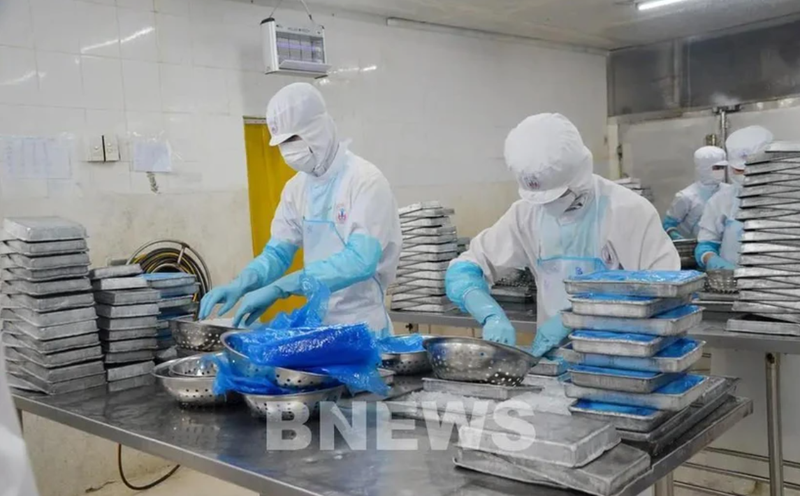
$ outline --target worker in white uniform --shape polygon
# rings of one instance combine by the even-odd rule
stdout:
[[[542,356],[560,343],[569,332],[561,323],[560,311],[571,307],[563,284],[566,278],[605,269],[651,270],[680,270],[680,258],[672,242],[663,229],[657,211],[646,199],[623,187],[593,174],[593,158],[574,125],[564,116],[557,114],[539,114],[527,118],[508,134],[505,144],[505,162],[517,179],[521,196],[496,223],[476,236],[471,242],[469,250],[451,263],[446,275],[447,296],[482,325],[484,339],[511,345],[516,343],[515,329],[488,290],[503,269],[529,267],[536,276],[538,329],[532,352],[537,356]]]
[[[397,206],[388,181],[374,165],[348,151],[346,143],[340,142],[335,125],[318,90],[307,83],[295,83],[282,88],[268,103],[266,118],[271,135],[270,146],[278,146],[286,163],[299,172],[285,184],[271,227],[271,238],[261,254],[249,264],[235,280],[224,286],[213,289],[202,299],[199,318],[207,318],[216,304],[223,304],[218,314],[225,314],[241,299],[241,304],[234,318],[234,326],[249,326],[278,299],[303,294],[301,275],[306,274],[327,286],[332,292],[324,324],[367,323],[372,331],[380,336],[391,334],[392,327],[384,303],[385,289],[395,278],[402,242]],[[304,255],[304,269],[283,277],[300,246]]]
[[[0,342],[0,496],[34,496],[38,494],[27,454],[25,443],[23,439],[7,381],[3,344]]]
[[[704,269],[734,269],[738,263],[743,223],[735,219],[740,203],[738,196],[742,188],[746,161],[748,156],[761,152],[773,141],[774,137],[770,131],[760,126],[751,126],[734,132],[728,138],[726,142],[732,187],[721,190],[709,200],[699,223],[698,243],[695,254],[698,265]]]
[[[694,158],[696,181],[676,194],[671,206],[667,211],[662,225],[673,240],[678,240],[688,238],[696,239],[699,231],[699,222],[708,201],[718,190],[731,187],[724,183],[725,171],[728,165],[725,151],[719,147],[711,146],[705,146],[695,151]]]

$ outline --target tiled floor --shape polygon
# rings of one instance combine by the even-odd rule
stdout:
[[[125,485],[118,481],[107,485],[97,491],[91,492],[92,496],[128,496],[133,495],[158,496],[258,496],[257,494],[237,486],[229,484],[214,478],[182,467],[172,478],[149,490],[139,492],[128,489]],[[157,475],[149,475],[130,481],[135,485],[144,485],[159,477]]]

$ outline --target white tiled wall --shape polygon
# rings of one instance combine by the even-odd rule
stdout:
[[[72,137],[73,157],[71,179],[14,179],[0,175],[0,216],[26,214],[61,214],[88,225],[93,263],[102,264],[110,257],[125,256],[145,241],[164,237],[184,239],[199,250],[210,266],[214,282],[228,281],[252,257],[242,116],[262,116],[271,94],[294,78],[262,75],[260,22],[270,10],[244,2],[213,0],[0,0],[0,135],[50,136],[65,133]],[[504,42],[389,27],[379,18],[316,16],[325,26],[333,75],[319,85],[344,138],[352,138],[352,149],[380,167],[391,181],[400,204],[435,197],[457,208],[459,228],[469,236],[496,220],[514,199],[517,192],[502,162],[502,144],[507,131],[528,114],[545,111],[561,111],[577,124],[600,165],[605,162],[606,96],[605,58],[597,55],[540,48],[531,44]],[[69,455],[71,449],[60,449],[61,434],[49,423],[27,433],[39,475],[58,467],[59,474],[44,483],[42,494],[76,494],[115,476],[106,460],[111,447],[86,439],[83,459]],[[158,193],[153,193],[146,175],[130,172],[129,138],[133,135],[164,135],[174,150],[174,172],[157,176]],[[81,159],[84,137],[110,133],[120,138],[122,161],[112,164],[87,163]],[[304,14],[283,8],[276,17],[304,21]]]

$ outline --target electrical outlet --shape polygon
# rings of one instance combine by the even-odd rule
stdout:
[[[87,137],[85,141],[85,158],[87,162],[105,162],[105,154],[103,141],[103,137],[98,135],[98,136]]]
[[[105,161],[110,162],[119,161],[120,157],[119,144],[116,135],[106,134],[108,135],[103,135],[103,139],[105,154]]]

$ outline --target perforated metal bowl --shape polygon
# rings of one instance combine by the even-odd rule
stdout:
[[[176,344],[179,348],[204,352],[217,351],[221,349],[220,337],[225,333],[235,328],[211,322],[198,322],[185,319],[177,319],[170,321],[170,328]]]
[[[217,367],[212,358],[213,355],[217,355],[218,353],[212,354],[200,354],[176,360],[174,360],[169,368],[170,375],[174,376],[197,377],[215,377],[217,374]]]
[[[319,416],[321,402],[334,402],[339,401],[346,387],[341,385],[330,388],[308,392],[284,395],[257,395],[243,394],[246,404],[254,415],[268,420],[280,420],[291,421],[297,419],[309,420]]]
[[[429,339],[424,342],[435,375],[440,379],[464,382],[477,382],[508,386],[515,386],[520,384],[530,369],[538,363],[538,358],[517,348],[474,338],[452,337],[437,337]]]
[[[424,373],[431,370],[431,365],[427,350],[417,352],[399,353],[386,353],[381,355],[382,363],[382,367],[392,371],[399,375],[415,375]]]
[[[264,378],[277,385],[289,389],[301,390],[316,389],[338,385],[337,381],[329,376],[325,375],[279,367],[262,366],[254,364],[243,354],[235,350],[230,343],[231,336],[250,331],[231,331],[223,334],[220,340],[224,351],[231,365],[237,373],[246,377]]]
[[[216,396],[213,392],[213,384],[216,376],[174,376],[170,374],[169,370],[177,361],[193,359],[194,357],[186,359],[179,359],[166,362],[156,366],[152,373],[158,382],[168,394],[184,406],[192,406],[201,407],[216,406],[240,402],[240,396],[234,392]]]
[[[715,270],[707,270],[707,286],[709,291],[719,293],[734,293],[738,291],[733,270],[719,269]]]

